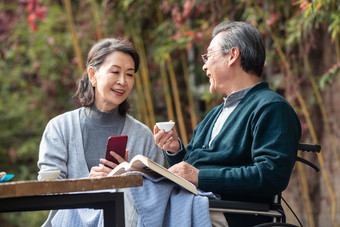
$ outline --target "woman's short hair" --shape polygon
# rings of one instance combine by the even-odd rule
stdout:
[[[77,97],[81,105],[82,106],[86,107],[90,106],[94,104],[95,96],[95,88],[91,84],[89,80],[88,72],[88,68],[92,67],[96,70],[98,70],[104,61],[107,56],[114,52],[122,52],[128,54],[133,58],[135,65],[134,71],[137,72],[139,66],[140,60],[139,55],[133,44],[125,40],[110,38],[100,40],[95,44],[93,45],[88,54],[86,66],[81,79],[77,80],[77,89],[74,97]],[[118,106],[118,111],[121,115],[125,115],[129,111],[130,106],[127,100],[126,100]]]
[[[216,26],[212,34],[214,38],[217,34],[222,33],[221,38],[221,46],[223,50],[223,54],[227,54],[227,51],[234,47],[238,47],[240,51],[241,55],[241,67],[245,72],[257,75],[259,77],[261,77],[263,69],[266,56],[262,37],[260,33],[257,28],[250,24],[245,22],[237,22],[223,22]]]

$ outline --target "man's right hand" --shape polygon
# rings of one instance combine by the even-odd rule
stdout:
[[[158,145],[161,149],[173,154],[178,152],[180,149],[180,144],[178,140],[178,135],[174,128],[173,128],[168,132],[163,131],[165,130],[159,130],[159,129],[156,124],[154,127],[153,133],[154,131],[154,138],[156,145]]]

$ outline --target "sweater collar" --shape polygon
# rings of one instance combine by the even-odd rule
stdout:
[[[113,126],[120,122],[120,121],[124,121],[125,118],[119,114],[118,109],[118,108],[115,109],[109,112],[103,112],[97,109],[95,105],[92,105],[92,106],[85,108],[85,114],[87,119],[91,121],[91,123],[98,125],[109,126]]]

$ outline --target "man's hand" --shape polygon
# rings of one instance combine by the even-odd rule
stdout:
[[[175,153],[179,151],[180,149],[180,144],[178,140],[178,135],[174,128],[168,132],[166,132],[163,130],[159,130],[159,129],[156,124],[154,127],[153,133],[154,131],[154,138],[156,145],[157,145],[163,150],[167,151],[171,153]]]
[[[174,173],[178,175],[192,183],[197,187],[198,187],[198,176],[199,170],[193,166],[183,161],[179,163],[174,165],[168,169],[169,171]]]

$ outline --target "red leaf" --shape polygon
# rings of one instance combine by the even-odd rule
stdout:
[[[183,36],[188,37],[189,36],[190,37],[194,37],[194,32],[192,31],[185,31],[184,33],[183,31]]]
[[[187,44],[186,49],[189,50],[192,48],[192,43],[191,42]]]
[[[44,19],[46,14],[47,8],[42,6],[38,6],[40,7],[37,7],[35,12],[37,17],[40,19]]]
[[[197,43],[201,40],[202,36],[202,32],[196,32],[195,35],[195,42]]]
[[[304,10],[308,7],[309,3],[308,1],[303,1],[305,2],[300,3],[300,9],[303,10]]]
[[[18,154],[14,151],[15,150],[11,148],[8,150],[8,154],[11,158],[16,159],[18,158]]]
[[[173,39],[177,41],[180,37],[181,37],[180,32],[177,32],[173,37]]]
[[[29,14],[28,18],[27,19],[29,24],[30,24],[34,23],[35,19],[35,14],[31,14],[33,13]]]

